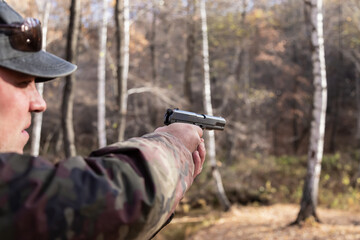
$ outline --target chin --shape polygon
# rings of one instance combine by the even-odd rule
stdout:
[[[11,152],[18,153],[19,154],[23,154],[24,153],[23,148],[22,148],[18,147],[20,148],[15,148],[10,151]]]
[[[17,153],[19,154],[23,154],[24,152],[24,148],[26,143],[24,144],[17,144],[17,146],[13,146],[15,147],[11,148],[11,152]]]
[[[14,153],[23,154],[23,149],[19,149],[7,148],[0,148],[0,154],[1,152],[4,153]]]
[[[23,154],[24,153],[23,150],[24,149],[20,149],[22,150],[16,151],[16,153]]]

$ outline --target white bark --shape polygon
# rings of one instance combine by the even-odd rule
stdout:
[[[210,71],[209,62],[208,37],[207,22],[206,11],[206,7],[205,0],[200,0],[200,7],[202,27],[202,31],[203,47],[202,51],[203,57],[204,79],[203,102],[205,110],[205,114],[209,115],[213,115],[211,99]],[[220,174],[217,168],[216,157],[215,140],[215,136],[214,131],[206,131],[205,133],[207,136],[207,154],[209,158],[209,163],[211,167],[213,176],[216,183],[216,186],[218,191],[218,195],[221,203],[224,209],[227,210],[230,208],[230,204],[225,194]]]
[[[318,221],[316,214],[316,209],[317,203],[319,182],[321,170],[321,164],[323,155],[326,111],[327,103],[327,85],[326,74],[323,29],[323,14],[322,12],[323,0],[311,0],[311,1],[304,2],[309,5],[311,14],[311,34],[312,54],[313,74],[314,88],[315,86],[314,98],[313,119],[311,125],[310,143],[308,153],[308,166],[301,205],[301,209],[298,218],[301,221],[313,214]]]
[[[40,151],[40,145],[41,133],[43,114],[42,112],[40,113],[35,113],[33,122],[32,137],[30,154],[34,156],[38,156]],[[46,48],[47,37],[48,23],[49,15],[50,11],[51,3],[50,1],[43,1],[41,2],[37,1],[37,4],[39,9],[43,9],[42,16],[42,21],[41,19],[42,25],[43,38],[42,41],[42,48],[45,52]],[[38,83],[36,85],[39,93],[42,97],[43,95],[44,83]]]
[[[325,57],[324,44],[323,27],[322,0],[312,0],[312,6],[311,16],[312,22],[315,27],[314,31],[312,31],[311,39],[314,50],[312,56],[313,67],[314,87],[315,85],[314,101],[313,118],[311,130],[310,147],[308,155],[310,166],[314,168],[312,171],[314,172],[313,178],[314,186],[312,194],[312,198],[316,207],[318,191],[318,187],[321,169],[321,163],[323,155],[325,128],[325,124],[327,101],[327,85],[326,74]]]
[[[107,0],[103,0],[102,11],[102,20],[100,29],[99,34],[100,41],[99,45],[99,53],[98,70],[97,75],[98,73],[98,133],[99,147],[101,148],[107,146],[106,133],[106,121],[105,123],[106,115],[106,103],[105,99],[106,93],[106,59],[107,49],[106,45],[107,41],[107,34],[108,16],[107,12],[108,4]]]
[[[129,61],[130,55],[129,50],[130,36],[130,32],[129,9],[129,0],[123,0],[123,38],[121,42],[122,46],[122,71],[121,88],[120,99],[121,97],[120,104],[120,116],[119,133],[118,140],[123,142],[125,131],[126,126],[127,106],[128,99],[127,90],[127,86],[129,67]]]

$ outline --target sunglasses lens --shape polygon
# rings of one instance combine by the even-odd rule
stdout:
[[[9,37],[10,43],[14,49],[27,52],[33,52],[40,51],[42,46],[42,33],[41,26],[39,20],[30,18],[27,18],[21,26],[20,28],[16,29],[13,30],[13,32]]]

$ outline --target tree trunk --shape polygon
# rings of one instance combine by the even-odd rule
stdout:
[[[357,124],[356,139],[356,144],[358,149],[360,146],[360,63],[356,63],[355,75],[356,87],[356,92],[357,118]],[[360,163],[358,166],[358,169],[353,178],[354,186],[358,186],[359,184],[357,180],[360,178]]]
[[[236,56],[233,67],[233,73],[236,79],[239,84],[240,90],[244,96],[245,110],[245,114],[247,120],[250,116],[251,112],[251,108],[249,99],[250,81],[250,54],[249,49],[250,43],[249,45],[248,37],[242,36],[236,50]],[[248,0],[242,0],[242,8],[240,26],[245,33],[247,30],[246,16],[248,4]]]
[[[129,66],[129,45],[130,37],[129,8],[129,0],[116,0],[116,25],[118,29],[117,32],[117,39],[118,47],[117,45],[118,52],[117,56],[118,68],[117,72],[118,74],[118,90],[119,98],[118,96],[119,108],[119,129],[118,140],[123,142],[124,138],[126,125],[127,107],[128,94],[127,93],[127,85]],[[122,24],[122,30],[121,26]]]
[[[292,101],[292,110],[294,114],[293,115],[292,123],[293,129],[293,150],[294,154],[297,154],[300,144],[300,136],[299,121],[300,119],[297,113],[298,109],[300,109],[298,102],[295,97]],[[297,47],[295,43],[293,44],[292,45],[292,56],[291,58],[293,62],[297,65],[299,64]],[[293,95],[296,96],[298,95],[298,91],[299,85],[298,77],[296,77],[295,80],[293,88]]]
[[[332,118],[331,125],[330,136],[329,151],[333,154],[336,150],[336,137],[338,129],[339,123],[339,115],[341,98],[340,87],[340,83],[341,79],[340,78],[335,82],[335,86],[334,91],[336,92],[335,95],[332,100],[329,104],[332,103],[331,120]],[[341,65],[343,61],[342,56],[340,62],[339,60],[339,65]],[[337,70],[340,71],[344,68],[339,66],[340,68]],[[345,75],[341,75],[339,76],[343,76]]]
[[[243,67],[243,52],[246,47],[247,44],[245,43],[246,39],[246,36],[242,36],[242,37],[237,45],[235,56],[232,67],[232,73],[235,77],[235,78],[239,83],[240,86],[241,84],[241,74]],[[249,0],[242,0],[242,10],[240,23],[240,27],[244,32],[246,28],[245,22],[246,20],[246,11],[248,3],[246,2]]]
[[[360,147],[360,63],[356,65],[359,66],[355,69],[356,75],[356,93],[357,111],[357,127],[356,136],[357,146]]]
[[[106,47],[107,39],[107,26],[108,22],[107,7],[107,0],[103,0],[102,11],[102,20],[100,29],[99,34],[100,41],[99,45],[99,51],[98,74],[98,131],[99,147],[101,148],[107,146],[106,133],[106,121],[105,123],[106,115],[106,102],[105,98],[106,92],[106,63],[107,45]]]
[[[40,144],[41,134],[42,124],[43,114],[42,112],[40,113],[35,113],[34,119],[33,122],[32,137],[31,146],[31,150],[30,154],[34,156],[38,156],[40,151]],[[43,34],[42,43],[42,50],[46,50],[47,33],[48,25],[49,14],[50,12],[51,2],[47,1],[42,1],[44,2],[37,2],[38,4],[38,10],[43,9],[41,23],[42,21],[42,30]],[[44,83],[38,83],[36,85],[39,93],[42,97],[43,95]]]
[[[184,94],[190,105],[191,107],[193,104],[192,92],[191,83],[191,76],[193,65],[195,53],[195,25],[194,20],[195,8],[195,1],[193,0],[192,1],[188,1],[187,12],[188,12],[187,25],[187,30],[186,49],[187,53],[186,58],[184,76]]]
[[[310,143],[308,153],[308,160],[307,173],[304,185],[300,211],[296,220],[294,223],[298,223],[312,216],[313,216],[317,222],[319,219],[316,213],[318,191],[321,169],[321,163],[323,155],[326,110],[327,100],[327,91],[326,72],[324,48],[323,27],[322,0],[313,0],[309,1],[305,1],[305,5],[310,9],[311,15],[311,38],[313,73],[315,91],[314,96],[313,118],[311,128]]]
[[[293,127],[293,148],[294,154],[297,154],[299,146],[299,135],[300,135],[298,127],[298,121],[299,119],[298,114],[296,114],[298,108],[298,104],[295,98],[292,103],[292,110],[294,114],[293,115],[292,123]],[[298,82],[299,81],[295,80],[293,88],[293,92],[294,96],[296,96],[298,91]]]
[[[157,80],[158,82],[157,75],[156,53],[156,26],[158,15],[158,9],[156,1],[153,1],[153,16],[149,37],[149,41],[150,47],[149,45],[150,52],[151,62],[152,82],[154,86],[157,86]],[[147,107],[147,110],[149,114],[151,122],[153,126],[156,126],[159,118],[158,109],[160,102],[158,98],[154,98],[156,99],[149,99],[149,103]]]
[[[122,72],[121,57],[122,49],[121,51],[122,40],[122,36],[123,34],[121,30],[122,24],[122,0],[116,0],[115,7],[114,17],[116,29],[115,35],[116,43],[116,66],[117,86],[117,92],[118,102],[119,104],[121,100],[120,95],[121,97],[121,86]],[[119,113],[120,111],[120,103],[119,105]]]
[[[201,18],[202,24],[203,52],[202,50],[203,56],[204,80],[204,86],[203,97],[205,112],[205,114],[209,115],[213,115],[211,99],[210,73],[209,60],[208,39],[207,28],[206,9],[205,0],[201,0],[200,3]],[[215,145],[215,135],[213,130],[211,131],[206,131],[207,141],[207,152],[210,159],[209,163],[211,167],[213,177],[216,183],[217,190],[218,196],[220,203],[225,211],[228,211],[230,209],[231,205],[229,201],[226,196],[223,186],[220,173],[217,167]]]
[[[155,46],[156,40],[156,30],[157,12],[155,5],[153,11],[153,16],[151,28],[150,39],[150,48],[151,64],[152,76],[153,82],[155,85],[157,81],[157,77],[156,60]]]
[[[273,124],[272,131],[272,140],[273,150],[273,154],[276,156],[278,156],[278,134],[279,136],[278,131],[279,127],[280,123],[279,125],[280,120],[276,119],[272,124]]]
[[[332,109],[333,109],[331,113],[332,125],[330,137],[330,144],[329,148],[330,152],[334,153],[336,150],[336,138],[339,122],[339,113],[341,98],[340,87],[341,77],[339,77],[335,83],[335,95],[334,99],[329,102],[333,105]],[[344,56],[341,50],[337,52],[339,57],[338,61],[339,63],[337,72],[337,76],[344,76],[344,67],[343,63],[344,59]],[[343,49],[342,42],[342,21],[340,20],[338,23],[338,31],[339,49]],[[343,19],[342,18],[342,3],[340,2],[338,3],[339,15],[339,19]]]
[[[62,123],[64,144],[64,148],[66,157],[75,156],[76,154],[74,130],[73,121],[73,109],[75,81],[75,74],[72,74],[66,77],[66,82],[64,88],[62,107]],[[72,0],[70,10],[70,18],[68,31],[67,42],[66,60],[75,64],[76,64],[77,60],[77,45],[79,32],[80,20],[80,12],[81,0]]]
[[[244,52],[243,59],[243,71],[241,72],[241,76],[243,84],[243,90],[245,106],[245,112],[246,118],[249,122],[249,119],[251,115],[251,107],[249,98],[250,84],[250,55],[249,50],[245,45],[243,52]]]

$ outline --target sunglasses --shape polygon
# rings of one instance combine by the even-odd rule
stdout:
[[[8,36],[11,46],[15,49],[20,51],[29,52],[36,52],[41,50],[42,46],[42,30],[40,21],[36,19],[32,18],[26,18],[23,23],[0,24],[0,31],[4,32]]]

